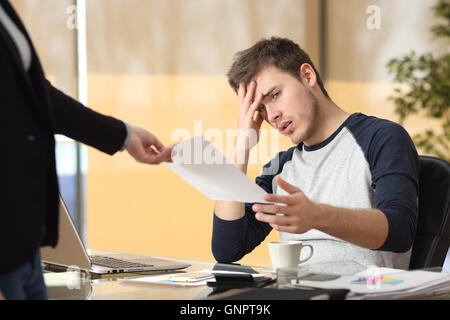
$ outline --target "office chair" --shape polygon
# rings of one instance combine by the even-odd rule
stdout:
[[[438,158],[427,156],[419,156],[420,169],[419,180],[419,199],[418,222],[416,234],[412,249],[412,254],[409,269],[413,269],[437,267],[442,267],[446,257],[450,243],[450,163],[444,160]]]

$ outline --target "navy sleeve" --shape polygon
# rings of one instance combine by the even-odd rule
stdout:
[[[214,214],[213,225],[212,250],[214,256],[217,261],[221,263],[231,263],[239,260],[261,243],[266,237],[272,229],[270,225],[256,220],[255,214],[251,208],[252,203],[245,203],[245,215],[241,219],[230,221],[222,220]]]
[[[252,209],[253,203],[245,203],[245,214],[241,219],[230,221],[221,219],[214,214],[213,219],[212,248],[212,252],[216,260],[221,263],[229,263],[237,261],[250,252],[265,239],[272,229],[270,225],[266,223],[258,221],[255,217],[255,213]],[[273,193],[272,186],[272,181],[275,176],[280,173],[283,165],[288,159],[292,158],[294,147],[287,151],[279,153],[277,156],[264,166],[262,175],[257,177],[255,182],[268,193]]]
[[[399,125],[393,122],[387,121],[378,128],[373,136],[369,146],[367,155],[372,175],[372,187],[375,191],[374,197],[375,207],[386,215],[389,226],[388,236],[384,244],[377,250],[394,252],[398,253],[408,251],[411,247],[416,233],[418,214],[418,187],[419,161],[416,149],[408,133]]]

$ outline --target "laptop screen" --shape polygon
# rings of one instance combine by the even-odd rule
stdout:
[[[46,263],[63,266],[73,266],[82,269],[91,269],[91,261],[73,223],[72,219],[64,202],[61,196],[59,198],[59,237],[57,245],[55,248],[49,247],[45,247],[41,248],[41,260]]]

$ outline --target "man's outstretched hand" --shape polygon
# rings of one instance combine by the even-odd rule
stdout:
[[[171,162],[171,154],[173,146],[165,147],[153,134],[142,128],[131,126],[131,134],[130,143],[126,149],[131,156],[138,162],[150,164],[154,165],[159,164],[162,162]]]

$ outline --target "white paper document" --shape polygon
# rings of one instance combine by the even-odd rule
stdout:
[[[420,296],[432,295],[450,292],[450,274],[418,270],[408,271],[384,268],[378,268],[364,271],[353,275],[343,276],[335,280],[327,281],[299,281],[299,285],[318,288],[331,289],[342,288],[351,290],[352,293],[365,295],[368,298],[390,298],[394,297],[398,298]]]
[[[133,283],[154,284],[191,287],[196,286],[202,286],[207,284],[207,281],[214,279],[214,277],[209,270],[204,270],[193,273],[182,273],[170,274],[159,276],[150,276],[135,278],[130,278],[118,279],[119,281],[124,282]]]
[[[203,270],[187,273],[180,273],[170,274],[159,276],[150,276],[135,278],[131,278],[117,279],[122,282],[134,283],[153,284],[157,284],[179,286],[187,286],[187,287],[207,285],[207,282],[215,282],[214,274],[245,274],[242,272],[227,271],[207,270]],[[253,278],[257,278],[267,276],[264,274],[252,274]]]
[[[212,200],[219,200],[254,203],[267,203],[264,199],[266,192],[239,170],[227,159],[220,152],[213,144],[202,136],[177,143],[174,147],[172,154],[173,163],[164,163],[167,167],[176,173],[182,178]]]

